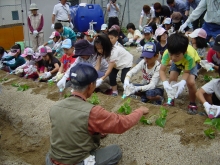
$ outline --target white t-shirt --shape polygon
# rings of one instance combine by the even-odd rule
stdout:
[[[146,16],[148,19],[155,18],[155,11],[153,7],[151,7],[150,13],[146,15],[142,9],[141,13],[141,17],[142,17]]]
[[[66,5],[62,5],[61,3],[59,3],[55,5],[53,10],[53,14],[55,15],[57,20],[68,21],[69,19],[70,12],[69,5],[65,4]]]
[[[135,36],[139,36],[138,40],[141,40],[143,36],[142,35],[140,31],[136,29],[134,32],[134,34],[130,33],[128,33],[127,38],[129,39],[133,39],[134,37]]]
[[[220,89],[219,91],[220,87],[220,79],[214,79],[212,80],[203,86],[201,87],[207,94],[211,94],[215,93],[216,97],[220,100]]]
[[[131,54],[122,47],[118,46],[113,46],[113,48],[111,52],[111,55],[108,60],[110,62],[115,62],[116,66],[115,65],[115,69],[122,70],[120,69],[132,67],[133,61],[133,55]]]

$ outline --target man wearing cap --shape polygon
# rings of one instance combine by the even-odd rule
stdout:
[[[201,0],[186,0],[187,11],[187,15],[189,15],[190,7],[193,8],[194,11],[198,5],[199,4]],[[193,30],[197,29],[198,28],[202,27],[202,26],[204,22],[204,18],[205,12],[203,12],[203,13],[199,18],[192,22],[193,26]]]
[[[76,65],[76,64],[80,63],[84,63],[91,64],[96,69],[97,59],[101,57],[96,56],[94,50],[94,46],[90,44],[85,40],[83,39],[78,41],[74,44],[75,49],[75,53],[74,57],[77,57],[75,61],[66,72],[62,79],[57,83],[58,88],[62,89],[70,85],[68,83],[66,86],[66,81],[69,77],[70,69]],[[103,58],[101,58],[101,62],[100,69],[97,71],[104,73],[107,71],[108,67],[108,62]]]
[[[60,0],[60,2],[54,6],[52,17],[52,23],[51,28],[54,29],[55,19],[57,20],[55,21],[62,23],[63,26],[69,27],[73,29],[73,24],[71,23],[71,19],[69,6],[66,2],[68,1],[66,0]]]
[[[119,5],[115,2],[118,0],[110,0],[108,4],[107,5],[107,10],[109,19],[108,20],[108,29],[110,29],[112,25],[119,25],[119,22],[118,15],[120,8],[119,10]]]
[[[71,68],[69,77],[74,91],[70,97],[58,102],[51,108],[49,113],[51,122],[52,132],[50,140],[50,150],[46,157],[46,165],[74,164],[79,165],[87,164],[88,160],[93,165],[104,165],[117,164],[122,156],[122,151],[118,145],[112,145],[102,148],[98,148],[100,144],[100,137],[101,133],[115,133],[120,134],[126,131],[139,122],[142,115],[147,114],[149,110],[145,107],[141,107],[135,110],[130,115],[120,115],[110,112],[99,106],[95,106],[86,101],[93,93],[96,87],[96,81],[98,77],[97,71],[91,65],[79,63]]]
[[[201,0],[199,4],[195,10],[193,10],[189,17],[184,24],[180,27],[179,31],[183,31],[186,28],[188,24],[196,20],[206,11],[204,18],[204,23],[202,26],[202,27],[207,33],[207,40],[208,42],[211,38],[212,37],[215,39],[218,34],[220,34],[220,18],[219,20],[220,14],[220,1],[218,0]]]
[[[162,5],[158,2],[154,3],[154,7],[153,5],[155,12],[155,17],[157,18],[156,22],[159,24],[162,24],[165,18],[166,18],[170,17],[171,13],[169,7],[165,5]]]
[[[32,42],[32,46],[34,51],[37,51],[37,48],[41,45],[43,45],[44,41],[44,35],[43,30],[44,20],[43,15],[37,12],[38,8],[36,4],[35,3],[31,3],[29,11],[30,9],[31,13],[28,17],[28,25],[30,32],[30,34]]]
[[[212,48],[213,49],[210,49],[207,55],[207,61],[214,64],[213,67],[219,74],[220,76],[220,36],[219,34],[216,38],[215,42]]]

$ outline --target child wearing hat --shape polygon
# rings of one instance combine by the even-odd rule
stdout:
[[[100,75],[105,75],[103,74],[107,71],[108,65],[107,61],[105,59],[101,59],[97,54],[95,54],[94,50],[94,46],[90,44],[89,44],[87,40],[82,39],[82,40],[77,41],[74,45],[75,51],[75,55],[73,56],[77,58],[76,59],[74,63],[69,67],[62,78],[57,84],[58,88],[63,89],[66,87],[69,87],[70,83],[66,83],[66,81],[69,77],[70,69],[76,65],[76,64],[81,63],[88,63],[92,65],[96,70],[100,72]],[[97,62],[99,58],[101,61],[99,66],[97,66]]]
[[[27,19],[29,29],[32,42],[33,50],[36,51],[37,51],[37,48],[41,45],[43,45],[44,41],[44,35],[43,30],[44,20],[43,15],[37,12],[39,10],[36,4],[35,3],[31,3],[29,11],[30,9],[31,13],[28,17],[28,21]]]
[[[162,27],[167,31],[169,36],[174,33],[174,28],[172,23],[172,19],[170,18],[166,18],[163,23],[163,26]]]
[[[140,92],[141,94],[141,101],[145,103],[149,101],[155,104],[160,105],[162,104],[163,98],[163,94],[164,92],[162,82],[160,79],[159,72],[160,68],[160,64],[157,60],[159,56],[159,50],[158,52],[157,47],[153,42],[149,42],[144,45],[143,50],[141,56],[142,60],[134,67],[127,73],[124,82],[124,91],[128,85],[129,86],[131,77],[136,74],[140,71],[142,71],[143,79],[141,83],[142,84],[133,84],[136,86],[135,91],[136,92]]]
[[[84,33],[78,32],[77,31],[76,37],[76,39],[77,37],[76,42],[82,39],[84,39],[84,35],[85,37]]]
[[[91,32],[91,33],[90,35],[90,30],[86,31],[88,32],[84,32],[85,36],[86,36],[86,40],[87,40],[89,44],[94,45],[94,41],[96,34],[96,32],[95,31]]]
[[[167,48],[167,44],[168,32],[162,27],[158,27],[155,32],[155,36],[158,42],[157,41],[156,47],[157,45],[157,49],[159,52],[160,59],[162,57],[164,52]]]
[[[50,37],[48,37],[52,40],[50,40],[42,46],[53,45],[52,50],[54,52],[54,56],[58,56],[61,57],[64,53],[62,48],[61,47],[62,42],[59,42],[60,38],[61,37],[59,32],[56,31],[52,32],[52,33]]]
[[[41,55],[44,62],[45,69],[43,74],[40,75],[41,80],[39,81],[46,81],[50,79],[56,75],[59,70],[59,68],[61,65],[60,61],[55,57],[53,56],[52,49],[50,47],[46,46],[47,47],[41,47],[39,50],[39,54]]]
[[[209,51],[207,55],[207,61],[211,63],[213,63],[213,69],[215,69],[215,71],[219,73],[220,76],[220,34],[218,35],[217,35],[213,46]]]
[[[100,34],[102,34],[107,35],[108,33],[108,25],[106,24],[102,24],[101,26],[101,30]]]
[[[65,54],[61,57],[60,61],[61,63],[61,67],[60,65],[59,70],[54,79],[56,80],[54,81],[56,81],[60,80],[65,73],[75,61],[76,58],[74,58],[74,43],[69,39],[65,39],[62,44],[62,47],[60,47],[64,50]]]
[[[21,66],[17,67],[15,71],[15,73],[20,73],[21,78],[22,77],[25,76],[25,78],[30,78],[34,80],[38,78],[37,67],[35,65],[35,61],[33,59],[34,52],[33,49],[29,48],[25,48],[25,49],[22,55],[20,55],[26,59],[26,63]]]
[[[15,44],[17,45],[12,46],[9,53],[10,57],[4,58],[2,58],[3,64],[5,65],[4,69],[5,68],[4,70],[8,72],[12,72],[13,71],[18,67],[26,63],[25,59],[21,56],[21,46],[19,44]],[[15,59],[15,63],[11,64],[13,63],[8,63],[8,61],[12,61],[10,60]]]

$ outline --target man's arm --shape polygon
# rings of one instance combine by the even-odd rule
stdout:
[[[107,11],[110,12],[110,5],[112,4],[111,0],[109,4],[107,4]]]
[[[88,129],[91,134],[96,133],[115,133],[119,134],[123,133],[129,129],[136,124],[137,124],[141,117],[145,112],[148,108],[144,107],[141,107],[132,112],[131,114],[127,115],[121,115],[114,113],[109,112],[100,106],[94,106],[90,112],[89,119]]]
[[[42,14],[39,27],[38,26],[37,30],[39,33],[42,29],[44,25],[44,19]]]
[[[30,18],[28,16],[28,26],[31,32],[33,33],[34,30],[31,24]]]
[[[55,15],[53,13],[52,18],[52,24],[56,23],[55,22]]]

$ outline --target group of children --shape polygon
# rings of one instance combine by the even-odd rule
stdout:
[[[135,87],[131,94],[139,95],[142,102],[150,102],[159,105],[163,104],[164,96],[164,89],[167,94],[173,89],[176,89],[175,95],[170,102],[164,104],[164,105],[174,106],[174,98],[177,98],[182,92],[186,84],[189,90],[189,97],[188,114],[197,114],[196,97],[196,87],[195,82],[198,72],[201,67],[199,63],[201,59],[207,59],[213,65],[213,69],[219,72],[220,57],[219,44],[220,36],[216,37],[216,42],[213,48],[209,50],[209,46],[205,39],[207,35],[203,29],[197,29],[191,33],[187,32],[186,35],[177,33],[170,35],[166,29],[162,27],[158,27],[154,33],[151,26],[144,26],[141,34],[138,33],[132,23],[127,26],[129,34],[128,38],[133,35],[132,42],[138,41],[138,45],[137,50],[142,52],[140,57],[133,69],[133,55],[128,52],[123,46],[122,38],[120,34],[121,31],[119,25],[114,25],[109,29],[103,25],[100,32],[92,36],[90,32],[76,33],[68,27],[63,27],[62,23],[56,23],[54,27],[55,30],[50,37],[51,40],[39,47],[35,53],[31,48],[26,48],[21,55],[21,50],[19,45],[14,45],[11,49],[9,54],[1,47],[0,52],[1,58],[4,64],[3,70],[18,73],[22,76],[36,80],[45,81],[51,80],[56,81],[60,90],[70,86],[69,79],[69,72],[72,67],[81,62],[90,64],[99,72],[99,78],[96,83],[96,87],[101,89],[104,88],[104,92],[113,96],[117,96],[118,94],[116,79],[119,71],[121,71],[121,81],[124,85],[124,90],[131,85],[131,77],[141,71],[143,76],[143,81],[138,83],[132,83]],[[213,101],[216,105],[216,98],[219,102],[219,94],[216,94]],[[177,80],[182,71],[182,79],[179,83]],[[169,66],[169,79],[167,78],[166,71]],[[48,47],[49,44],[53,44],[52,48]],[[198,97],[202,103],[205,101]],[[175,85],[170,83],[175,81]],[[203,105],[207,107],[207,103]]]

